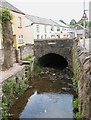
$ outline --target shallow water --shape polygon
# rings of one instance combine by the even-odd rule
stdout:
[[[73,118],[74,116],[73,109],[73,98],[75,94],[74,89],[73,91],[72,78],[72,72],[71,74],[70,70],[66,69],[61,70],[52,68],[42,68],[39,73],[35,74],[33,78],[31,79],[29,84],[30,86],[21,97],[19,97],[18,101],[17,99],[14,105],[10,108],[9,112],[8,112],[11,117],[16,118]]]

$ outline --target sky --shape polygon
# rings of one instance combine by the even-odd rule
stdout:
[[[91,1],[91,0],[7,0],[7,1],[19,9],[26,14],[28,14],[36,16],[50,19],[59,20],[60,20],[60,19],[65,21],[65,22],[69,24],[69,22],[73,19],[75,19],[77,22],[82,18],[83,14],[83,2],[85,1],[85,9],[88,10],[89,10],[89,1]],[[88,18],[89,16],[89,11],[86,11]]]

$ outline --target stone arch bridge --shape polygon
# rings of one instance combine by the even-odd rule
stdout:
[[[73,39],[44,39],[42,40],[34,40],[34,54],[35,56],[38,60],[44,56],[49,55],[55,54],[54,55],[56,56],[54,57],[58,57],[55,55],[60,55],[61,57],[67,61],[69,67],[72,67],[72,55],[73,43]],[[52,58],[51,61],[53,60]]]

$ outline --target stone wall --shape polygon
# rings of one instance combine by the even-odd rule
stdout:
[[[82,116],[82,117],[87,118],[91,118],[91,53],[87,52],[85,48],[82,48],[80,45],[79,47],[78,40],[76,40],[74,41],[73,52],[73,64],[74,74],[75,76],[78,80],[78,88],[79,104],[79,109]]]
[[[0,70],[1,68],[2,63],[3,65],[4,58],[3,49],[0,49]]]
[[[20,52],[20,60],[24,60],[23,59],[29,56],[33,56],[34,54],[33,49],[33,45],[29,44],[28,44],[24,46],[22,46],[19,48]]]
[[[17,50],[15,48],[13,48],[13,61],[14,61],[14,63],[20,62],[22,60],[25,58],[29,56],[34,56],[34,52],[33,52],[33,45],[25,45],[25,46],[21,46],[21,47],[19,47],[19,49]],[[3,49],[0,49],[0,66],[3,64],[4,61],[4,52],[3,52]],[[1,68],[1,67],[0,68]]]
[[[43,56],[50,53],[55,53],[60,55],[64,57],[67,61],[69,66],[72,66],[72,53],[73,43],[73,39],[45,39],[43,40],[35,40],[34,43],[34,54],[37,59],[38,59]]]
[[[24,65],[19,67],[20,68],[15,71],[14,70],[10,72],[12,72],[12,76],[11,74],[7,77],[4,79],[3,79],[2,83],[0,80],[0,104],[3,98],[2,96],[5,96],[5,98],[3,102],[5,103],[6,100],[8,102],[6,103],[10,106],[16,101],[16,97],[17,99],[21,94],[23,94],[24,91],[29,87],[28,83],[30,79],[31,75],[31,69],[30,65],[31,67],[31,63],[27,69],[25,65],[24,67]],[[5,86],[6,83],[6,86],[10,84],[11,83],[7,81],[11,81],[12,86],[11,87],[12,91],[8,94],[7,89],[6,88],[8,87],[4,87],[4,91],[5,89],[6,91],[7,92],[3,92],[3,86]],[[22,93],[19,91],[20,90],[22,90]],[[13,90],[13,94],[12,92]],[[16,94],[17,92],[17,96]],[[1,115],[0,117],[2,117]]]

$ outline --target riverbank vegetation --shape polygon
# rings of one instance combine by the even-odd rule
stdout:
[[[78,81],[82,79],[82,75],[81,66],[79,64],[76,54],[76,49],[73,49],[74,57],[73,55],[74,61],[74,66],[73,64],[74,68],[73,67],[74,71],[74,75],[72,79],[73,83],[73,87],[76,93],[76,97],[75,95],[73,102],[74,106],[74,111],[75,115],[74,116],[77,120],[81,120],[82,118],[81,113],[80,106],[79,102],[80,104],[79,99],[78,86]]]
[[[8,116],[7,112],[11,105],[12,106],[13,105],[16,100],[17,100],[19,96],[21,96],[24,92],[29,86],[28,84],[30,79],[32,76],[31,70],[31,66],[29,65],[30,66],[25,66],[25,70],[23,74],[19,74],[19,76],[16,76],[16,75],[11,78],[10,78],[6,81],[4,83],[2,87],[2,94],[3,92],[2,101],[2,106],[1,110],[2,114],[2,118],[6,119],[7,115]]]
[[[2,87],[3,96],[2,97],[2,108],[1,106],[2,118],[5,119],[6,119],[8,115],[7,112],[10,107],[11,106],[13,105],[16,100],[17,100],[19,96],[21,96],[24,92],[29,86],[28,84],[31,77],[33,76],[31,70],[31,65],[27,65],[26,67],[25,65],[25,73],[20,77],[23,79],[19,80],[21,79],[17,76],[16,76],[12,78],[10,78],[6,81],[5,82]],[[39,63],[38,63],[37,59],[35,59],[34,64],[34,71],[32,72],[38,72],[40,69]],[[24,59],[25,61],[29,61],[33,62],[33,58],[30,56]]]
[[[24,81],[19,81],[18,77],[17,76],[15,81],[12,79],[8,79],[7,82],[6,81],[2,87],[3,96],[2,97],[2,117],[5,118],[8,116],[7,111],[8,108],[13,104],[16,99],[18,99],[19,96],[23,94],[27,87],[28,83],[28,79],[27,79],[23,82]]]
[[[39,63],[37,59],[35,59],[34,62],[34,71],[35,73],[40,71],[40,67]]]
[[[32,56],[28,56],[30,57],[24,58],[25,61],[29,61],[33,62],[33,60]]]
[[[82,119],[79,106],[79,101],[78,88],[78,81],[75,77],[72,79],[73,83],[73,87],[76,92],[76,96],[74,98],[73,103],[74,107],[74,111],[75,115],[74,116],[77,120],[81,120]]]

